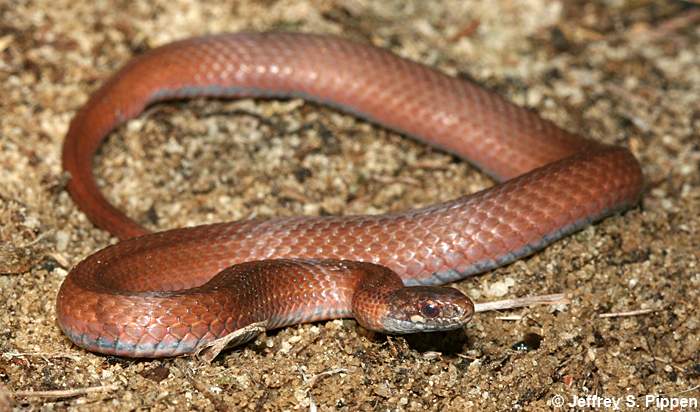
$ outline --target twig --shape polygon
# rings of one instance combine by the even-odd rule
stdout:
[[[377,175],[372,177],[372,181],[373,180],[379,183],[386,184],[391,184],[396,183],[408,185],[413,186],[419,186],[420,182],[417,179],[405,176],[397,176],[399,177]]]
[[[31,397],[54,398],[68,398],[97,392],[101,392],[117,390],[120,386],[112,384],[114,385],[107,385],[72,389],[60,390],[36,391],[17,391],[9,392],[16,397]]]
[[[641,315],[657,311],[654,309],[640,309],[638,310],[629,311],[621,312],[614,312],[599,314],[598,317],[601,318],[607,318],[624,317]]]
[[[298,370],[301,375],[306,387],[304,391],[309,400],[309,412],[316,412],[318,408],[314,399],[311,393],[311,389],[315,386],[317,382],[326,377],[337,374],[342,373],[348,373],[348,369],[344,368],[338,368],[327,370],[318,374],[309,377],[303,372],[302,368],[298,368]]]
[[[41,357],[45,362],[50,362],[49,359],[70,359],[76,361],[80,359],[79,356],[66,353],[62,353],[58,352],[54,353],[50,352],[3,352],[0,356],[1,357],[8,360],[14,358],[37,357]]]
[[[466,25],[456,33],[448,38],[449,41],[454,42],[462,38],[467,37],[472,37],[476,32],[481,24],[479,20],[473,20]]]
[[[211,363],[218,354],[225,349],[239,346],[255,338],[266,331],[268,320],[254,323],[234,331],[225,336],[198,346],[193,354],[194,357],[206,363]]]
[[[694,391],[700,388],[700,385],[697,385],[695,386],[682,391],[674,393],[673,395],[677,396],[678,395]]]
[[[655,28],[642,33],[632,32],[625,35],[629,37],[635,36],[641,40],[646,41],[652,41],[667,36],[672,33],[687,27],[691,27],[699,21],[700,21],[700,9],[695,8],[687,11],[680,15],[668,19],[656,25]],[[695,3],[699,3],[696,0]]]
[[[562,293],[560,294],[555,294],[534,296],[481,303],[475,303],[475,312],[479,312],[499,310],[509,309],[537,305],[546,305],[569,304],[571,300]]]
[[[685,370],[681,367],[674,364],[673,363],[671,360],[666,359],[656,356],[654,356],[653,359],[660,362],[664,363],[669,366],[681,372]]]
[[[336,368],[334,369],[330,369],[315,375],[308,379],[306,383],[309,389],[313,388],[320,379],[336,374],[343,373],[348,373],[348,369],[344,368]]]
[[[219,412],[226,412],[230,410],[224,401],[210,390],[209,387],[195,378],[193,371],[183,360],[177,360],[176,365],[191,385],[200,393],[211,402],[215,410]]]
[[[506,321],[519,321],[523,319],[523,316],[521,315],[508,315],[504,316],[497,316],[496,319]]]

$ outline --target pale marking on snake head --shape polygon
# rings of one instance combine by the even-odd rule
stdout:
[[[425,322],[425,318],[419,315],[415,314],[410,317],[411,322],[418,323],[423,323]]]

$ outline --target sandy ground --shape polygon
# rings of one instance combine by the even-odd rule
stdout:
[[[569,403],[575,396],[626,397],[645,410],[645,395],[700,401],[700,348],[698,306],[700,299],[700,7],[681,1],[570,2],[545,0],[511,1],[240,1],[1,1],[0,10],[0,411],[12,403],[16,409],[163,410],[369,410],[550,410],[557,394]],[[527,259],[456,285],[479,301],[561,292],[571,295],[570,305],[480,314],[464,332],[404,338],[371,334],[350,320],[295,326],[271,333],[240,349],[223,354],[209,366],[189,358],[139,361],[95,355],[73,346],[55,324],[55,295],[68,270],[82,258],[115,240],[90,224],[65,192],[59,152],[69,121],[92,90],[134,54],[169,41],[198,34],[244,29],[276,29],[334,33],[373,43],[453,74],[470,77],[568,129],[631,148],[642,164],[648,186],[639,207],[591,226]],[[493,184],[463,161],[332,110],[299,101],[199,101],[156,106],[112,135],[96,167],[106,193],[123,209],[153,230],[249,217],[383,212],[449,199]],[[531,337],[542,338],[538,349],[516,350],[513,344]],[[600,314],[642,310],[637,316],[602,318]]]

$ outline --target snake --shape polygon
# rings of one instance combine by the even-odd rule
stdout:
[[[69,177],[65,188],[90,221],[121,240],[85,258],[67,273],[58,293],[56,304],[58,325],[73,343],[90,351],[128,357],[164,357],[191,354],[196,348],[261,321],[270,329],[306,322],[353,316],[366,329],[395,334],[460,329],[472,318],[474,307],[470,299],[455,288],[442,285],[516,261],[597,220],[632,207],[639,201],[644,183],[640,164],[628,148],[601,143],[568,131],[462,76],[452,76],[367,43],[331,35],[281,32],[248,32],[206,35],[182,40],[151,49],[130,61],[93,93],[71,120],[63,145],[62,164]],[[196,97],[280,99],[298,98],[332,108],[421,141],[466,160],[495,180],[494,186],[446,202],[398,212],[371,215],[303,216],[244,220],[151,232],[106,200],[94,178],[94,155],[110,132],[154,103]]]

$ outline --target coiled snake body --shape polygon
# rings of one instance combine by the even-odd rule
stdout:
[[[126,65],[92,96],[72,121],[63,148],[63,167],[72,175],[67,190],[93,223],[125,240],[89,256],[68,274],[57,297],[59,327],[78,345],[93,351],[136,357],[172,356],[193,351],[197,346],[230,333],[250,323],[265,320],[270,328],[308,321],[353,315],[368,328],[396,333],[457,328],[470,319],[473,309],[470,301],[454,289],[431,287],[404,288],[400,281],[409,286],[443,284],[514,261],[591,222],[635,204],[642,189],[642,175],[637,160],[624,148],[608,146],[576,136],[472,83],[401,58],[385,50],[331,36],[283,33],[238,33],[188,39],[151,50]],[[146,230],[108,203],[99,191],[92,173],[93,156],[106,135],[117,125],[140,114],[149,103],[197,96],[230,97],[299,97],[327,104],[465,157],[501,183],[486,190],[445,203],[400,213],[366,216],[280,218],[267,221],[240,221],[147,234]]]

